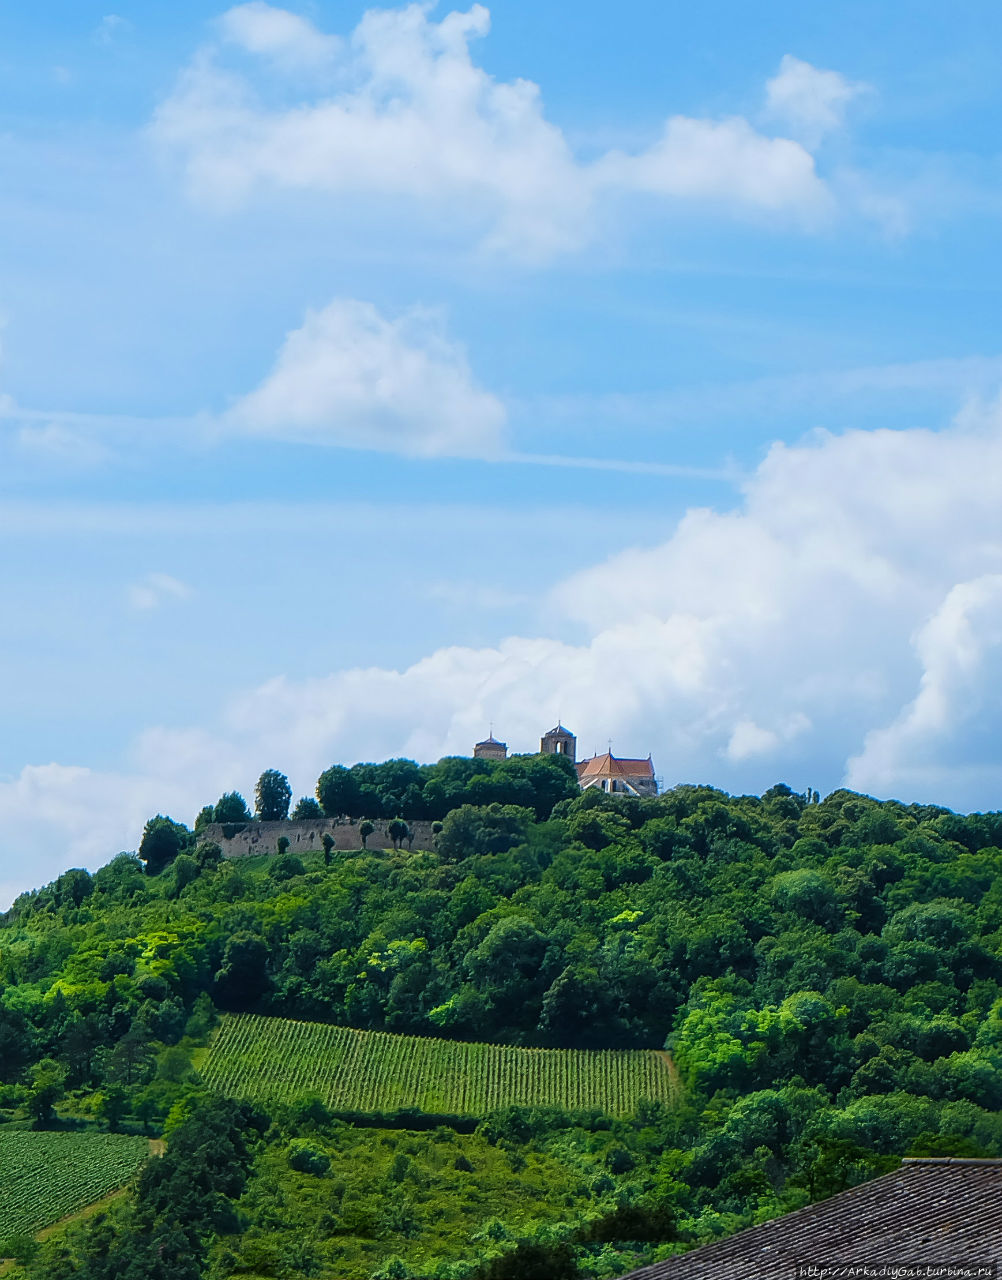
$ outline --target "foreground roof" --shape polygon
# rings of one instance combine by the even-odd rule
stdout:
[[[649,778],[655,776],[651,759],[634,759],[616,758],[609,752],[578,762],[577,766],[579,778],[598,776],[621,777],[642,777]]]
[[[630,1273],[624,1280],[793,1280],[797,1263],[858,1264],[912,1264],[931,1263],[989,1265],[1002,1261],[1002,1161],[947,1158],[906,1159],[900,1169],[828,1199],[679,1256]]]

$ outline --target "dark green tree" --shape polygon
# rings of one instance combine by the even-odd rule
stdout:
[[[26,1017],[17,1010],[0,1005],[0,1083],[10,1083],[17,1080],[27,1063],[35,1054],[34,1036]]]
[[[217,1003],[224,1008],[235,1011],[245,1011],[253,1007],[268,986],[267,964],[268,958],[268,946],[261,937],[248,931],[240,931],[230,937],[224,950],[222,964],[215,976],[215,989]]]
[[[368,820],[363,820],[359,826],[359,833],[363,849],[367,848],[367,840],[375,829],[374,824]]]
[[[317,800],[312,797],[301,797],[297,802],[290,817],[295,821],[306,821],[323,818],[324,814]]]
[[[106,1123],[110,1132],[118,1132],[127,1110],[127,1096],[126,1091],[120,1084],[110,1084],[102,1092],[97,1095],[97,1113],[100,1119]]]
[[[222,849],[218,843],[211,841],[202,841],[195,848],[195,859],[202,870],[215,868],[222,860]]]
[[[191,832],[183,824],[174,822],[171,818],[158,814],[146,823],[137,856],[146,864],[147,875],[157,875],[181,852],[189,847],[191,840]]]
[[[38,1128],[52,1119],[56,1102],[64,1096],[66,1080],[66,1068],[54,1058],[45,1058],[34,1065],[31,1071],[27,1107]]]
[[[174,861],[172,868],[174,880],[171,896],[178,897],[187,885],[196,880],[200,873],[201,867],[196,858],[183,852]]]
[[[288,816],[292,793],[287,777],[278,770],[270,769],[262,773],[257,783],[255,794],[256,815],[260,821],[285,821]]]
[[[317,797],[324,812],[329,817],[334,818],[343,816],[354,817],[360,816],[359,807],[361,796],[358,782],[349,769],[336,764],[324,771],[318,779],[316,790]]]
[[[213,811],[213,820],[217,823],[247,823],[253,820],[252,816],[242,795],[236,791],[228,793],[224,793],[217,802]]]
[[[154,1053],[149,1036],[140,1023],[134,1023],[131,1029],[119,1040],[106,1059],[105,1075],[108,1082],[131,1089],[148,1082],[154,1070]]]
[[[62,874],[56,881],[53,887],[54,896],[59,905],[79,906],[92,894],[94,886],[92,876],[84,869],[72,869]]]
[[[437,845],[440,856],[451,861],[457,861],[470,856],[504,852],[525,841],[533,816],[532,811],[521,807],[494,803],[486,806],[463,805],[449,813],[443,822]]]
[[[268,866],[268,876],[278,883],[306,873],[301,860],[297,856],[281,852]]]

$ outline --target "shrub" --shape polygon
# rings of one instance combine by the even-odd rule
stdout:
[[[288,1160],[290,1167],[297,1171],[319,1177],[323,1176],[329,1172],[331,1163],[329,1155],[305,1139],[294,1139],[290,1145]]]
[[[280,882],[305,874],[304,865],[298,857],[285,853],[277,855],[268,868],[268,874],[271,879]]]

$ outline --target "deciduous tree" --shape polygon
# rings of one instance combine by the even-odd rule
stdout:
[[[260,821],[284,821],[288,816],[292,793],[287,777],[278,770],[270,769],[262,773],[257,783],[255,794],[255,803],[257,816]]]

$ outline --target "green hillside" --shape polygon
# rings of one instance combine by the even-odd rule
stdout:
[[[231,862],[185,826],[162,817],[150,823],[143,861],[122,854],[93,874],[75,869],[19,900],[0,922],[0,1135],[73,1125],[166,1137],[166,1152],[107,1216],[56,1234],[21,1271],[32,1280],[144,1280],[163,1271],[190,1280],[310,1276],[497,1280],[533,1273],[601,1280],[831,1194],[895,1165],[903,1154],[1002,1155],[1002,814],[960,814],[837,791],[825,799],[778,785],[761,796],[732,797],[709,787],[680,786],[654,799],[607,797],[593,791],[530,803],[461,804],[445,813],[434,850],[365,850]],[[379,780],[413,773],[397,762],[366,775]],[[675,1091],[661,1049],[678,1065]],[[475,782],[458,771],[461,801]]]
[[[665,1055],[655,1052],[530,1049],[397,1035],[248,1015],[225,1016],[199,1069],[205,1085],[221,1093],[258,1102],[287,1101],[316,1094],[336,1111],[385,1112],[403,1109],[460,1116],[482,1116],[504,1106],[557,1107],[572,1110],[600,1109],[611,1115],[630,1115],[641,1101],[672,1103],[674,1090]]]

